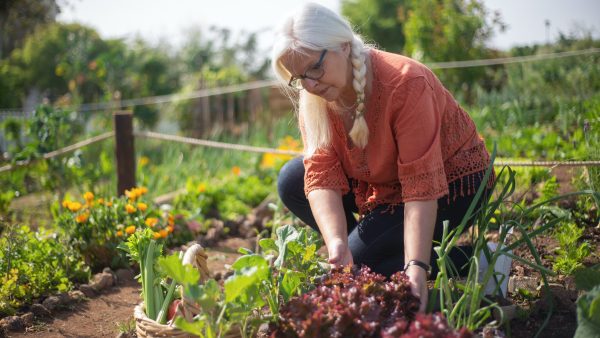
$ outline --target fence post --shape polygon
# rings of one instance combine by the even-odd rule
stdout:
[[[135,175],[136,170],[135,165],[134,140],[133,131],[133,113],[130,111],[117,111],[113,113],[115,137],[115,150],[118,180],[117,192],[120,196],[125,193],[125,190],[130,189],[136,186]]]

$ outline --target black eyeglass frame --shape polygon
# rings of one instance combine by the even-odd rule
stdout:
[[[296,89],[303,89],[302,84],[301,86],[300,80],[309,79],[314,80],[318,80],[324,75],[324,71],[321,67],[324,61],[324,58],[328,50],[324,49],[321,54],[318,61],[313,66],[306,70],[304,74],[296,76],[295,75],[291,76],[290,80],[287,85]],[[319,75],[309,75],[308,73],[316,70],[320,71]],[[296,81],[300,84],[299,86],[293,85]]]

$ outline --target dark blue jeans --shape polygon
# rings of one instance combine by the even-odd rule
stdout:
[[[373,271],[388,276],[403,269],[404,261],[403,231],[404,227],[404,204],[396,205],[393,212],[386,211],[389,205],[380,205],[357,222],[354,215],[358,210],[355,203],[354,194],[350,192],[342,197],[347,222],[349,247],[353,255],[354,263],[367,265]],[[306,224],[319,231],[308,201],[304,193],[304,169],[302,158],[298,157],[285,164],[280,171],[278,179],[278,191],[284,205],[295,215]],[[442,224],[443,220],[449,220],[450,229],[459,225],[474,197],[474,196],[457,196],[439,198],[436,222],[434,233],[434,243],[439,243],[442,237],[443,229]],[[466,264],[473,252],[472,247],[468,246],[462,246],[450,252],[450,258],[462,275],[466,275],[468,268]],[[431,263],[434,279],[438,270],[435,262],[437,255],[433,250],[432,242]],[[480,175],[472,175],[470,178],[475,192],[481,182]],[[458,180],[449,184],[450,191],[461,191],[457,186],[462,183]]]

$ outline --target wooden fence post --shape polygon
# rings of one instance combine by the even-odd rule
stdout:
[[[135,165],[134,139],[133,132],[133,113],[130,111],[118,111],[113,113],[115,137],[115,150],[118,181],[118,194],[121,195],[125,193],[125,190],[130,189],[136,186],[135,175],[136,170]]]

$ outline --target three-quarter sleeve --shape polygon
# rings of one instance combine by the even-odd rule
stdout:
[[[433,200],[448,194],[448,185],[445,172],[440,138],[442,113],[436,99],[433,88],[424,77],[417,77],[396,88],[393,98],[396,106],[391,114],[395,114],[394,129],[398,154],[397,164],[403,202]]]
[[[303,161],[305,169],[304,184],[304,190],[306,197],[312,190],[325,189],[337,190],[344,194],[348,193],[350,189],[347,177],[343,169],[340,161],[332,145],[317,149],[310,157],[305,156]],[[300,116],[299,121],[299,125],[304,144],[306,144],[306,138],[304,122]]]

